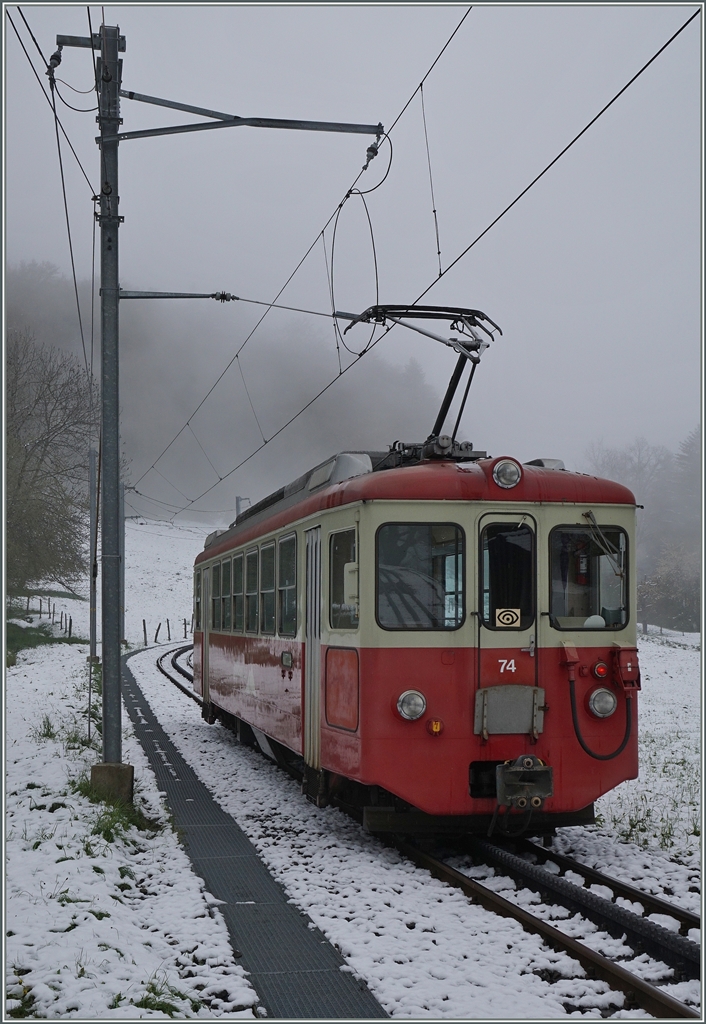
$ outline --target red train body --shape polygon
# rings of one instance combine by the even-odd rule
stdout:
[[[591,821],[596,798],[637,773],[637,664],[634,562],[634,495],[624,487],[541,460],[523,466],[509,458],[493,459],[464,455],[393,466],[383,453],[342,453],[242,514],[229,530],[211,536],[195,564],[194,684],[208,717],[232,721],[279,761],[303,760],[307,792],[321,803],[333,797],[361,806],[368,828],[414,831],[445,827],[484,832],[489,826],[542,833],[559,825]]]

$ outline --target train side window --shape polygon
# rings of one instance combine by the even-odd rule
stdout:
[[[556,629],[587,630],[622,629],[628,622],[627,592],[627,535],[618,527],[600,526],[591,528],[562,526],[552,530],[549,541],[551,590],[550,601],[550,623]]]
[[[211,594],[212,614],[212,629],[217,630],[221,630],[221,614],[220,591],[220,565],[217,563],[211,567],[211,582],[212,590]]]
[[[258,553],[257,549],[246,554],[245,605],[246,632],[254,633],[258,632]]]
[[[275,542],[261,546],[260,559],[260,629],[262,633],[271,634],[275,633]]]
[[[294,535],[280,540],[278,549],[279,557],[278,590],[279,599],[278,604],[278,620],[279,634],[283,636],[294,636],[296,632],[297,621],[296,586],[296,536]]]
[[[233,628],[235,631],[242,632],[244,628],[244,607],[243,584],[244,580],[243,571],[243,554],[235,555],[233,560],[232,581],[232,605],[233,609],[232,616]]]
[[[231,560],[222,561],[221,572],[221,621],[223,630],[231,630]]]
[[[460,628],[464,620],[464,562],[465,554],[464,533],[460,526],[452,523],[386,523],[378,529],[376,540],[376,614],[379,625],[386,630],[452,630]]]
[[[197,631],[201,629],[201,570],[197,569],[195,572],[194,581],[194,627]]]
[[[354,564],[357,572],[356,529],[332,534],[330,540],[330,576],[329,615],[331,629],[357,629],[359,624],[358,603],[350,592],[351,568]]]
[[[534,620],[534,596],[535,590],[534,573],[534,532],[526,525],[503,522],[490,524],[483,529],[481,535],[481,617],[485,628],[503,630],[512,629],[527,630]]]

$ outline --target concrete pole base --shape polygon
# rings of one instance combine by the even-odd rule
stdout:
[[[134,777],[134,766],[120,763],[99,763],[91,767],[91,786],[102,799],[113,802],[118,801],[129,803],[133,803]]]

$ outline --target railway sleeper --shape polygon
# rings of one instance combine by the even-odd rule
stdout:
[[[541,867],[531,864],[499,845],[471,837],[467,846],[477,860],[499,866],[509,875],[525,885],[529,883],[538,889],[543,899],[554,900],[571,911],[581,914],[616,938],[624,936],[637,952],[644,952],[671,967],[683,979],[700,979],[700,945],[647,919],[639,916],[561,877],[553,875]]]

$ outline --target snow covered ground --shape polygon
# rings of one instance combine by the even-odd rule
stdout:
[[[21,654],[7,674],[7,726],[6,841],[7,850],[6,967],[10,1012],[80,1019],[164,1017],[171,1006],[176,1017],[252,1017],[256,996],[233,957],[221,915],[188,862],[168,824],[152,774],[125,716],[124,758],[135,765],[144,815],[161,823],[160,831],[117,830],[112,842],[98,833],[100,809],[71,787],[97,755],[78,742],[86,700],[86,647],[48,647]],[[217,799],[251,837],[274,876],[342,952],[350,969],[363,978],[389,1014],[405,1018],[545,1019],[567,1016],[646,1016],[622,1009],[622,999],[600,982],[587,980],[580,967],[510,921],[494,916],[407,863],[335,809],[317,810],[302,797],[297,786],[264,758],[236,744],[227,730],[205,724],[193,702],[176,700],[174,688],[156,671],[152,649],[133,657],[130,666],[162,725]],[[600,802],[598,827],[562,830],[556,847],[618,877],[696,910],[699,906],[700,638],[656,631],[640,641],[643,687],[640,704],[641,779],[624,784]],[[132,646],[141,646],[143,618],[151,641],[161,621],[160,639],[166,639],[166,618],[177,641],[191,615],[191,564],[203,541],[203,529],[130,521],[127,529],[126,634]],[[58,598],[55,603],[73,616],[74,633],[87,635],[88,604]]]

